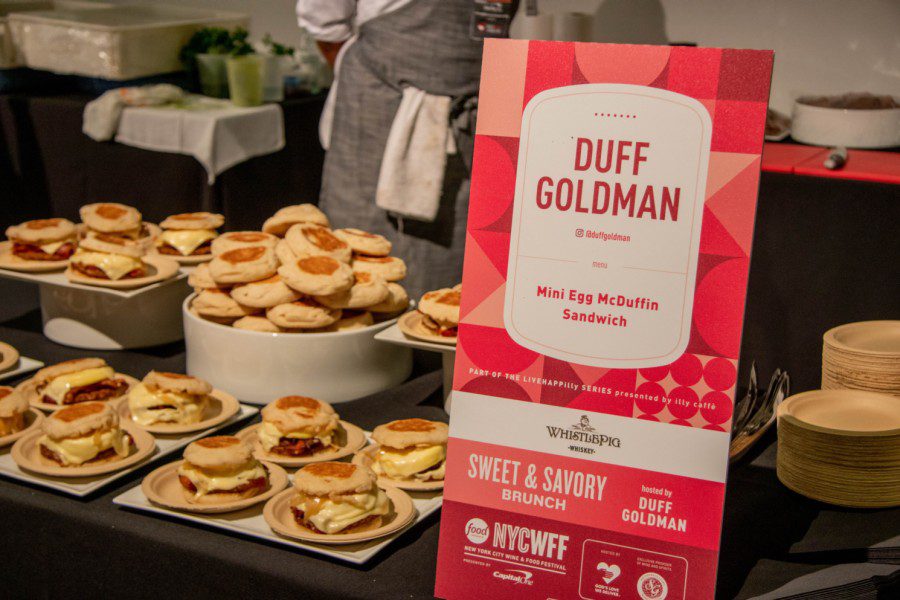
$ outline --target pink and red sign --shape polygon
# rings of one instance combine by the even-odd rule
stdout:
[[[773,55],[767,51],[491,40],[485,43],[471,195],[436,592],[441,598],[561,598],[662,600],[713,597],[722,516],[730,431],[766,111]]]

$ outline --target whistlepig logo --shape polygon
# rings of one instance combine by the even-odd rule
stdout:
[[[596,431],[594,427],[591,426],[590,421],[587,415],[582,415],[579,422],[571,427],[573,429],[581,431],[592,432]]]
[[[581,416],[580,420],[575,424],[567,428],[552,426],[546,426],[548,434],[551,438],[556,438],[588,444],[618,448],[622,446],[619,438],[605,434],[597,433],[597,429],[591,424],[589,417],[586,414]]]

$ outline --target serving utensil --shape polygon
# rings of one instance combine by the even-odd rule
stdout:
[[[732,437],[729,454],[730,460],[735,461],[745,454],[763,435],[775,421],[776,410],[779,405],[790,393],[790,377],[786,372],[780,369],[775,370],[764,393],[759,393],[756,384],[756,373],[755,364],[751,368],[751,379],[747,395],[738,403],[732,431]]]

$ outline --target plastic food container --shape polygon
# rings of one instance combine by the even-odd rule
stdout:
[[[793,138],[802,143],[824,146],[842,146],[854,148],[885,148],[900,146],[900,108],[858,109],[834,108],[809,105],[798,101],[794,104],[791,133]]]
[[[8,23],[13,45],[22,64],[32,68],[119,81],[180,71],[179,51],[197,29],[208,26],[230,28],[248,25],[250,19],[246,15],[223,11],[156,4],[102,5],[98,8],[60,4],[51,9],[9,13]]]
[[[183,303],[182,308],[188,374],[207,380],[218,389],[226,389],[242,401],[259,404],[266,404],[279,397],[287,395],[306,395],[332,403],[344,402],[395,387],[407,379],[412,371],[412,349],[375,340],[375,334],[396,323],[396,318],[363,329],[340,332],[301,334],[296,333],[274,334],[237,329],[205,320],[190,312],[189,307],[195,295],[191,294]]]
[[[16,68],[22,66],[19,61],[16,49],[9,26],[8,17],[12,12],[43,11],[59,7],[94,9],[112,6],[106,3],[99,3],[71,1],[59,1],[55,2],[51,0],[38,1],[32,0],[14,0],[8,1],[0,0],[0,69]]]

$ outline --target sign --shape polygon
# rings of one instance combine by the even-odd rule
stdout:
[[[773,55],[767,51],[497,40],[486,39],[473,171],[436,590],[440,598],[554,598],[676,600],[714,597],[729,442],[767,102]]]

